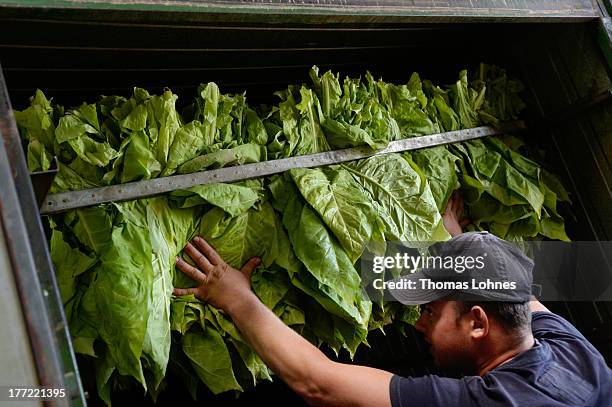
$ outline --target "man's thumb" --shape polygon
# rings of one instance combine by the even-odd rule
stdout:
[[[257,257],[254,257],[250,259],[244,265],[241,270],[250,280],[251,276],[251,275],[254,269],[261,263],[261,259]]]

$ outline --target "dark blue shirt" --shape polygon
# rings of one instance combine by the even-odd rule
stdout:
[[[568,322],[556,314],[545,312],[532,313],[532,329],[536,342],[535,346],[482,376],[470,376],[459,379],[448,378],[432,375],[414,378],[393,377],[390,384],[391,403],[393,407],[435,406],[526,406],[530,407],[579,406],[588,406],[607,407],[612,406],[612,373],[601,354]]]

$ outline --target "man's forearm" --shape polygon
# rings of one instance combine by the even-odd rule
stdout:
[[[311,404],[329,406],[390,407],[389,385],[392,374],[384,371],[367,367],[336,363],[327,358],[322,352],[287,326],[257,298],[250,288],[250,275],[260,262],[259,258],[253,257],[239,270],[230,267],[204,239],[197,237],[185,246],[185,251],[198,267],[193,266],[178,258],[176,267],[199,284],[195,287],[187,288],[174,288],[173,293],[178,296],[192,294],[214,307],[225,311],[232,319],[241,332],[244,339],[249,343],[268,366],[287,383],[290,387]]]
[[[251,292],[247,297],[242,299],[231,307],[227,311],[245,339],[269,367],[278,375],[295,391],[302,396],[306,396],[317,391],[313,373],[326,368],[331,361],[317,348],[286,325]]]

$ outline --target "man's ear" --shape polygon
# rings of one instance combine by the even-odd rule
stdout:
[[[490,321],[485,311],[481,306],[475,305],[470,310],[469,315],[470,321],[471,327],[470,325],[471,330],[470,334],[473,339],[479,339],[483,338],[488,334]]]

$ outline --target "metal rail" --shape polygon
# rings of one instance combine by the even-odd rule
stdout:
[[[283,172],[292,168],[303,168],[323,166],[361,159],[377,155],[412,150],[489,136],[519,131],[525,129],[524,122],[518,121],[504,124],[497,128],[487,126],[417,137],[391,142],[386,149],[376,151],[366,146],[326,152],[224,168],[189,174],[170,176],[149,180],[49,195],[45,200],[40,213],[44,215],[56,213],[72,209],[110,202],[129,200],[157,195],[181,189],[185,189],[198,185],[221,182],[231,182],[270,175]]]

